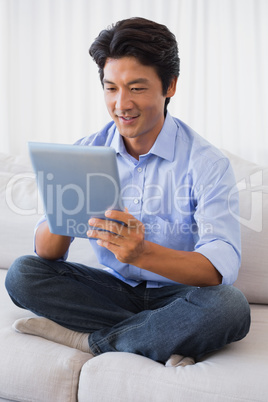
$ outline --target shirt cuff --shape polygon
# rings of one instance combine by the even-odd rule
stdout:
[[[222,285],[232,285],[236,281],[241,262],[240,257],[236,252],[234,248],[229,244],[221,240],[216,240],[209,243],[204,244],[194,251],[199,253],[205,256],[214,266],[219,272],[222,276]]]

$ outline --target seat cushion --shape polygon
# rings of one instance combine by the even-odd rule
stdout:
[[[0,352],[1,356],[0,375],[0,396],[9,399],[17,401],[33,401],[73,402],[77,400],[77,392],[80,372],[84,363],[90,359],[92,355],[48,341],[39,337],[17,333],[11,329],[11,326],[0,330]]]
[[[79,377],[81,368],[85,362],[92,358],[92,355],[61,345],[46,340],[39,337],[16,333],[11,327],[14,321],[22,317],[34,316],[30,312],[19,308],[12,303],[4,287],[4,282],[7,270],[0,270],[0,398],[2,398],[18,401],[69,402],[77,400],[77,393]]]
[[[268,344],[267,334],[268,330],[268,306],[252,306],[252,327],[250,333],[244,340],[227,346],[219,352],[208,355],[201,361],[191,366],[172,368],[167,368],[162,365],[144,357],[132,354],[111,352],[103,354],[87,362],[82,369],[78,392],[79,402],[86,402],[90,401],[99,402],[108,400],[112,402],[124,401],[133,402],[141,401],[152,402],[161,402],[165,401],[174,402],[234,402],[257,401],[267,402],[268,388],[267,376]]]

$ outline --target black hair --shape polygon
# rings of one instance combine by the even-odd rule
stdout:
[[[102,30],[89,49],[89,53],[98,65],[101,82],[103,85],[104,68],[107,58],[111,58],[118,59],[124,57],[131,56],[137,58],[141,64],[154,67],[162,83],[163,95],[165,96],[173,78],[179,76],[180,66],[180,61],[178,53],[178,45],[175,37],[166,26],[140,17],[136,17],[120,21],[104,30]],[[164,114],[166,115],[167,108],[170,98],[166,98]]]

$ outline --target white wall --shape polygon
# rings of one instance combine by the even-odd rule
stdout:
[[[167,25],[176,36],[179,44],[181,63],[181,70],[176,97],[172,99],[169,109],[172,114],[180,118],[214,144],[255,162],[267,163],[268,149],[268,44],[268,0],[71,0],[0,0],[0,151],[20,154],[27,153],[27,141],[32,140],[72,143],[79,138],[96,131],[110,120],[105,108],[96,66],[88,54],[88,48],[101,29],[120,19],[136,16],[142,16]]]

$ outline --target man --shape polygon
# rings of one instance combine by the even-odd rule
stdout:
[[[140,18],[122,20],[99,35],[90,48],[90,54],[98,65],[106,105],[113,121],[97,133],[76,143],[87,146],[95,145],[112,147],[116,150],[125,211],[106,211],[106,220],[91,218],[88,236],[104,270],[96,269],[65,261],[72,239],[50,233],[45,218],[38,224],[35,236],[35,247],[38,257],[26,256],[15,261],[8,272],[6,286],[13,301],[19,306],[30,310],[42,317],[18,320],[14,325],[15,330],[40,336],[96,355],[110,351],[123,351],[139,354],[168,365],[187,364],[209,352],[217,350],[228,343],[242,339],[248,333],[250,322],[249,306],[244,296],[232,284],[236,279],[240,263],[240,239],[239,224],[232,216],[238,213],[238,199],[228,194],[235,184],[229,161],[218,151],[181,121],[170,116],[167,110],[168,103],[175,93],[179,69],[178,47],[174,36],[165,26]],[[100,232],[92,227],[107,229]],[[113,220],[124,222],[122,226]]]

